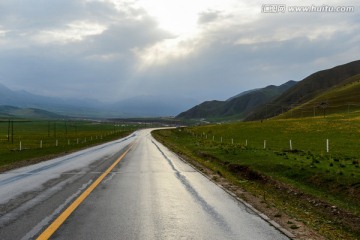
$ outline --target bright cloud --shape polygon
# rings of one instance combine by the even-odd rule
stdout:
[[[177,2],[162,0],[149,1],[139,0],[136,5],[137,7],[144,8],[149,15],[153,17],[158,24],[158,27],[167,31],[174,35],[170,38],[161,40],[153,44],[142,49],[136,48],[134,52],[138,57],[139,61],[139,65],[138,69],[143,70],[149,67],[154,66],[167,64],[178,58],[183,58],[210,44],[210,43],[218,38],[217,35],[225,29],[239,26],[254,21],[257,17],[257,13],[259,9],[239,1],[220,1],[216,0],[204,1],[185,1]]]
[[[190,54],[196,51],[196,47],[198,46],[198,42],[194,39],[190,39],[185,37],[186,38],[177,38],[167,39],[163,40],[143,49],[137,49],[139,48],[132,49],[140,61],[138,67],[139,71],[145,70],[149,67],[160,65],[166,65],[167,63],[171,63],[174,59],[187,57]]]
[[[34,36],[35,40],[43,44],[56,43],[66,44],[70,42],[74,42],[83,41],[87,37],[101,34],[103,32],[106,30],[106,26],[95,23],[83,21],[75,21],[77,22],[70,23],[64,28],[60,29],[46,30],[41,31]]]

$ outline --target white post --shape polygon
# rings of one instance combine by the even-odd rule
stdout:
[[[20,140],[19,146],[19,150],[22,151],[22,142]]]
[[[327,139],[326,142],[326,150],[328,154],[329,152],[329,139]]]
[[[42,148],[43,142],[42,144],[42,140],[40,140],[40,148]]]
[[[246,138],[245,146],[248,146],[248,140]]]
[[[293,150],[292,141],[291,139],[289,142],[290,146],[290,150]]]
[[[215,140],[215,136],[213,136],[213,142]]]
[[[264,149],[266,149],[266,140],[264,140]]]

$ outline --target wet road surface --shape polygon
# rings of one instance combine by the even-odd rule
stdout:
[[[117,159],[132,145],[130,150],[89,195],[60,226],[51,237],[51,239],[289,239],[276,229],[263,220],[255,213],[184,162],[151,137],[150,130],[142,130],[127,138],[79,152],[68,156],[5,173],[0,175],[0,239],[35,239]]]

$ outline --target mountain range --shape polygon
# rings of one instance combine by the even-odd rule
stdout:
[[[10,106],[0,106],[0,118],[17,118],[38,119],[65,119],[69,117],[65,116],[64,116],[47,111],[39,109],[33,108],[22,108]]]
[[[254,120],[272,117],[276,116],[297,106],[303,104],[330,89],[331,88],[340,86],[346,82],[350,78],[355,75],[360,74],[360,60],[358,60],[331,68],[330,69],[322,70],[312,74],[300,81],[294,86],[277,98],[272,101],[267,105],[265,105],[257,109],[255,113],[248,117],[246,120]]]
[[[360,60],[313,73],[299,82],[291,80],[279,86],[271,85],[263,88],[259,88],[240,93],[224,101],[212,100],[196,105],[196,101],[192,99],[169,96],[140,96],[112,103],[105,103],[90,99],[63,99],[36,95],[25,91],[13,91],[0,83],[0,117],[45,118],[66,118],[66,116],[86,118],[114,118],[147,117],[174,116],[179,119],[203,119],[215,121],[222,120],[241,120],[250,121],[273,117],[290,111],[296,115],[304,115],[305,110],[316,116],[316,108],[322,108],[325,114],[324,106],[344,104],[350,106],[360,106],[359,93],[359,85],[353,83],[360,81]]]
[[[213,118],[214,119],[226,118],[231,119],[237,119],[241,120],[253,114],[253,110],[260,106],[264,105],[280,95],[297,83],[294,81],[289,81],[279,86],[270,85],[264,88],[256,89],[245,92],[232,97],[225,101],[216,101],[218,100],[208,101],[204,102],[192,108],[187,111],[182,113],[177,116],[178,118],[189,119]]]
[[[44,114],[52,117],[61,116],[84,117],[84,118],[93,117],[103,118],[148,117],[173,116],[195,104],[196,100],[185,98],[177,98],[175,99],[171,96],[140,96],[112,103],[105,103],[91,99],[64,99],[37,95],[24,91],[14,91],[1,84],[0,85],[0,106],[8,106],[6,107],[0,108],[0,116],[5,116],[12,115],[11,112],[16,116],[13,110],[9,112],[7,108],[10,107],[21,108],[23,113],[37,110],[51,112],[54,114]],[[19,108],[15,111],[19,112]]]
[[[199,119],[232,120],[234,119],[251,121],[273,117],[305,104],[309,101],[313,103],[316,98],[331,90],[331,94],[337,93],[336,89],[359,79],[357,76],[360,72],[360,61],[358,60],[314,73],[305,78],[299,82],[291,81],[279,86],[268,86],[264,88],[256,89],[244,92],[232,97],[225,101],[206,101],[179,114],[176,118],[185,119]],[[353,95],[357,88],[354,86],[351,92]],[[338,96],[336,99],[341,102]],[[312,104],[311,108],[315,108]],[[346,97],[345,94],[342,98]]]

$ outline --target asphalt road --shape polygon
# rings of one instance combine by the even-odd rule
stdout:
[[[238,201],[183,161],[151,137],[150,130],[142,130],[127,138],[92,148],[63,157],[31,166],[0,174],[0,239],[35,239],[47,230],[49,225],[59,220],[72,205],[73,201],[81,201],[80,205],[56,227],[50,239],[246,239],[289,239],[250,209]],[[94,185],[100,176],[104,177],[94,189],[90,192],[89,188]],[[84,193],[91,192],[85,199],[79,200]],[[116,166],[114,161],[120,161]],[[110,172],[105,177],[106,170]],[[125,154],[126,149],[131,149]]]

